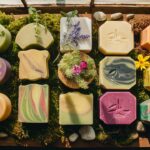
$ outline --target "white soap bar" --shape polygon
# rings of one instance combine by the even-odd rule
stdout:
[[[71,51],[73,48],[84,51],[85,52],[89,52],[92,48],[92,26],[91,19],[87,17],[73,17],[71,18],[72,24],[71,30],[68,30],[67,22],[67,18],[66,17],[62,17],[60,23],[60,51],[64,53],[64,52]],[[77,43],[75,42],[68,43],[68,42],[64,36],[66,33],[68,36],[68,38],[70,33],[71,34],[73,30],[76,31],[74,29],[75,25],[79,22],[79,24],[76,29],[78,28],[80,30],[78,35],[76,37],[78,37]],[[84,36],[88,35],[89,37],[85,39],[80,38],[80,35],[86,35]],[[73,35],[73,36],[72,36],[68,39],[71,40],[72,38],[74,35],[75,36],[75,31]],[[69,43],[69,47],[68,45]]]
[[[107,21],[102,25],[100,26],[99,31],[99,48],[100,52],[101,52],[106,55],[127,55],[134,47],[134,37],[131,25],[125,21]]]

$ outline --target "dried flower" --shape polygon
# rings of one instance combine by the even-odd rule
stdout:
[[[80,66],[76,65],[74,65],[72,69],[72,73],[75,75],[79,75],[80,74],[82,70],[81,70]]]
[[[80,67],[82,70],[87,69],[87,62],[86,61],[82,61],[80,64]]]

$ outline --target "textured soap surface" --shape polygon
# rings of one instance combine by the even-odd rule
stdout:
[[[7,50],[11,43],[11,34],[4,26],[0,25],[0,52],[5,52]]]
[[[0,84],[2,84],[6,82],[10,76],[11,72],[11,67],[10,63],[6,60],[2,58],[0,58]]]
[[[104,123],[109,124],[131,124],[136,118],[136,97],[129,92],[107,92],[102,96],[101,96],[99,100],[99,105],[100,113],[99,115],[100,119],[104,121]]]
[[[36,24],[35,23],[31,23],[27,25],[26,25],[20,29],[16,37],[15,41],[22,49],[39,48],[44,49],[48,49],[51,44],[53,41],[54,40],[53,37],[49,31],[49,30],[45,29],[47,28],[40,24],[39,24],[36,30]],[[39,35],[36,35],[36,31],[37,29],[39,33],[37,34]]]
[[[68,92],[70,93],[62,94],[60,95],[59,100],[59,123],[62,125],[74,125],[93,124],[93,94],[86,95],[78,92]]]
[[[30,50],[24,51],[20,51],[18,54],[19,60],[20,58],[19,69],[19,79],[23,80],[25,79],[30,80],[47,79],[49,76],[48,61],[50,57],[50,55],[48,51],[44,50],[39,51],[39,50],[32,49]]]
[[[141,33],[141,41],[140,45],[144,48],[148,50],[150,50],[150,26],[148,26],[148,27],[144,29]]]
[[[6,120],[8,118],[11,113],[12,107],[10,99],[4,94],[0,93],[0,122]]]
[[[136,70],[134,60],[129,57],[106,56],[101,62],[100,60],[99,67],[99,82],[104,88],[109,89],[116,89],[120,90],[129,89],[135,85],[136,83]]]
[[[108,55],[127,55],[134,47],[134,37],[132,29],[130,24],[125,21],[107,21],[102,25],[100,26],[99,31],[99,49],[103,54]]]
[[[49,118],[49,86],[45,84],[46,85],[32,84],[28,84],[30,85],[21,86],[23,85],[19,86],[19,97],[18,110],[19,108],[18,120],[19,122],[30,123],[47,123]]]
[[[143,80],[144,84],[144,88],[148,90],[149,92],[150,90],[150,67],[145,70],[144,71],[144,75]]]
[[[91,19],[87,17],[72,17],[72,23],[73,25],[79,22],[80,22],[80,23],[79,27],[81,28],[80,31],[81,34],[84,35],[90,35],[88,36],[90,37],[85,40],[80,39],[78,43],[79,44],[74,46],[74,44],[72,43],[75,48],[79,50],[82,50],[84,52],[89,52],[92,48],[92,26]],[[68,46],[67,48],[64,47],[66,47],[64,43],[65,40],[64,35],[66,33],[68,33],[67,20],[67,18],[66,17],[62,17],[60,23],[60,51],[62,52],[66,52],[71,50],[72,49],[68,50]]]

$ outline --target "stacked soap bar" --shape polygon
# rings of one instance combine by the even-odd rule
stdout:
[[[7,50],[11,43],[11,34],[4,26],[0,25],[0,52],[3,52]]]
[[[31,23],[29,24],[28,24],[21,28],[18,33],[16,37],[15,41],[21,48],[22,49],[38,48],[43,49],[48,49],[53,41],[53,37],[47,28],[40,24]]]
[[[99,48],[100,52],[101,52],[106,55],[127,55],[134,47],[134,37],[131,25],[125,21],[107,21],[102,25],[100,26],[99,31]]]
[[[86,125],[93,124],[93,94],[86,95],[78,92],[68,92],[70,93],[62,94],[60,95],[59,100],[59,123],[62,125],[81,125],[85,124]]]
[[[10,99],[5,95],[1,93],[0,94],[0,121],[3,121],[7,119],[11,113],[12,107]]]
[[[71,20],[72,24],[71,28],[70,25],[68,28],[68,21],[67,17],[62,17],[60,23],[60,51],[64,53],[65,52],[70,51],[74,49],[82,50],[84,52],[90,52],[92,48],[92,26],[91,19],[87,17],[72,17]]]
[[[47,79],[49,76],[48,61],[50,57],[49,52],[45,50],[39,51],[40,50],[30,49],[32,50],[24,51],[20,51],[18,54],[19,60],[20,58],[19,71],[19,79],[24,80],[22,79],[34,80],[43,79]]]
[[[144,71],[144,78],[143,78],[145,90],[146,88],[149,92],[150,90],[150,67],[145,70]]]
[[[136,97],[129,92],[107,92],[101,97],[100,97],[99,101],[100,113],[99,115],[100,119],[104,121],[104,123],[109,124],[131,124],[136,118]]]
[[[11,67],[10,63],[6,60],[2,58],[0,58],[0,84],[2,84],[6,82],[10,76],[11,72]]]
[[[48,122],[49,114],[49,89],[48,85],[30,84],[29,85],[21,86],[19,88],[19,103],[18,107],[19,111],[19,115],[18,118],[19,122],[28,123],[46,123]]]
[[[106,56],[101,62],[100,60],[99,67],[99,81],[102,86],[107,89],[115,89],[120,90],[129,89],[135,85],[136,83],[136,70],[134,60],[129,57],[110,56]]]

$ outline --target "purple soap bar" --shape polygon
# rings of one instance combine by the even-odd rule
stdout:
[[[104,121],[104,123],[109,124],[131,124],[136,118],[136,97],[129,92],[107,92],[102,96],[100,97],[99,102],[100,113],[99,115],[100,119]]]
[[[2,84],[7,81],[10,76],[11,71],[11,67],[10,63],[6,60],[2,58],[0,58],[0,84]]]

